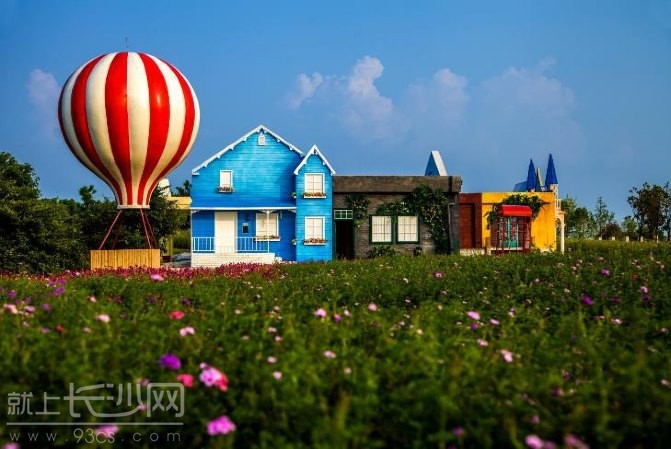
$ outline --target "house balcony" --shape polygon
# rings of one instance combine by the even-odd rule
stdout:
[[[272,263],[278,261],[274,253],[270,251],[270,242],[278,240],[255,237],[238,237],[227,241],[223,239],[219,241],[212,237],[192,237],[192,252],[191,267],[217,267],[225,264],[238,263]]]

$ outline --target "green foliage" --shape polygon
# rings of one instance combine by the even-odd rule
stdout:
[[[353,210],[354,222],[354,226],[359,227],[368,217],[368,209],[370,202],[366,196],[360,193],[356,193],[345,196],[345,201],[347,208]]]
[[[629,191],[630,195],[627,199],[634,213],[634,218],[638,225],[639,235],[643,236],[649,239],[656,239],[661,235],[663,231],[666,231],[667,240],[671,239],[671,187],[668,182],[663,186],[655,185],[651,185],[646,182],[640,187],[634,187]]]
[[[586,207],[578,206],[577,201],[573,198],[567,197],[562,200],[562,210],[564,211],[565,215],[566,236],[576,238],[591,238],[595,236],[596,230],[595,222],[591,213]]]
[[[398,253],[389,245],[374,245],[368,253],[368,257],[370,258],[383,257],[394,256]]]
[[[241,277],[201,270],[162,271],[165,282],[151,282],[149,272],[126,272],[49,278],[0,277],[0,290],[19,311],[0,313],[0,397],[12,392],[33,392],[32,407],[41,411],[43,395],[66,396],[70,381],[77,387],[102,383],[175,382],[178,373],[195,375],[195,386],[185,389],[185,411],[179,431],[183,448],[397,448],[470,447],[522,448],[531,433],[562,447],[565,436],[574,435],[593,448],[630,447],[665,448],[671,440],[671,360],[667,354],[671,339],[671,289],[668,272],[671,262],[671,245],[570,240],[567,254],[485,257],[430,256],[274,266],[264,275],[252,267],[240,267]],[[229,379],[228,392],[206,387],[198,378],[202,362],[224,371]],[[9,416],[0,423],[0,432],[43,432],[48,426],[6,426],[17,419],[44,424],[57,418],[37,415],[28,417]],[[238,427],[231,435],[209,437],[205,429],[208,421],[226,414]],[[166,434],[166,427],[119,426],[117,441],[130,439],[133,432]],[[183,362],[178,372],[162,368],[156,361],[166,353],[175,353]],[[48,401],[49,411],[60,411],[59,421],[71,421],[67,401]],[[146,424],[151,418],[139,412],[124,419],[128,423]],[[196,334],[181,337],[179,331],[190,325]],[[178,310],[185,313],[183,319],[169,319],[169,313]],[[158,447],[145,438],[136,448]],[[110,315],[109,323],[95,320],[100,313]],[[503,350],[511,352],[511,363],[506,363]],[[314,315],[318,308],[326,312],[324,319]],[[98,421],[84,410],[82,419]]]
[[[532,220],[536,219],[540,212],[547,203],[542,201],[537,195],[524,193],[517,193],[505,197],[501,202],[494,204],[491,211],[486,214],[488,226],[490,226],[500,218],[501,212],[500,206],[505,205],[521,205],[530,207],[532,214]]]
[[[450,221],[448,217],[449,209],[449,198],[445,193],[438,189],[434,190],[425,185],[420,185],[409,195],[403,199],[384,203],[379,206],[376,213],[380,215],[392,216],[392,220],[397,220],[397,216],[412,215],[417,215],[420,221],[428,225],[430,234],[436,245],[436,249],[438,253],[450,253],[450,246],[449,225]]]
[[[9,153],[0,153],[0,271],[42,273],[58,272],[67,269],[78,270],[89,266],[89,249],[97,249],[117,211],[115,202],[109,199],[96,200],[94,186],[81,187],[80,192],[81,201],[50,199],[41,199],[37,178],[29,164],[20,164]],[[157,190],[153,193],[148,214],[154,233],[160,243],[164,243],[164,237],[188,226],[188,215],[177,209],[175,205]],[[116,248],[142,248],[147,246],[138,212],[130,210],[123,213],[117,233],[111,236],[108,245],[116,241]]]
[[[188,197],[190,196],[191,187],[191,183],[189,179],[185,180],[181,186],[176,186],[173,190],[171,194],[175,196]]]
[[[619,227],[615,221],[614,213],[609,211],[602,197],[598,197],[592,216],[596,230],[597,236],[604,238],[610,237],[606,233],[607,228],[609,228],[609,233],[613,233]]]

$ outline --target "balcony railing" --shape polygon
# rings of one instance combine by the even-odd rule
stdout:
[[[192,251],[196,253],[219,253],[217,254],[270,252],[270,241],[278,241],[276,240],[269,240],[256,237],[238,237],[236,240],[236,245],[215,245],[215,237],[192,237]]]

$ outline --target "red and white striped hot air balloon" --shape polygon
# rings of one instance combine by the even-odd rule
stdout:
[[[151,195],[160,180],[181,163],[189,152],[194,142],[199,128],[200,114],[197,98],[187,79],[169,63],[144,53],[118,52],[99,56],[84,64],[71,75],[61,93],[58,112],[60,125],[65,141],[78,160],[108,184],[115,195],[119,209],[148,209]]]

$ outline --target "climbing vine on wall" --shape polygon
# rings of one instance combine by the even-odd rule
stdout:
[[[500,205],[521,205],[530,207],[532,214],[532,221],[536,219],[542,209],[547,203],[543,201],[536,195],[528,195],[524,193],[517,193],[506,197],[499,203],[493,205],[492,210],[486,214],[487,222],[489,227],[499,219],[501,213]]]
[[[366,220],[368,216],[368,208],[370,201],[363,195],[359,193],[348,195],[345,197],[345,201],[347,208],[353,210],[354,226],[359,227],[362,222]]]
[[[450,205],[448,196],[439,189],[434,190],[425,185],[421,185],[404,199],[389,202],[381,204],[377,209],[376,214],[390,216],[394,222],[398,216],[409,215],[417,215],[420,221],[429,226],[429,232],[436,245],[437,252],[444,253],[449,252],[450,245],[449,232],[449,224],[448,213]]]

